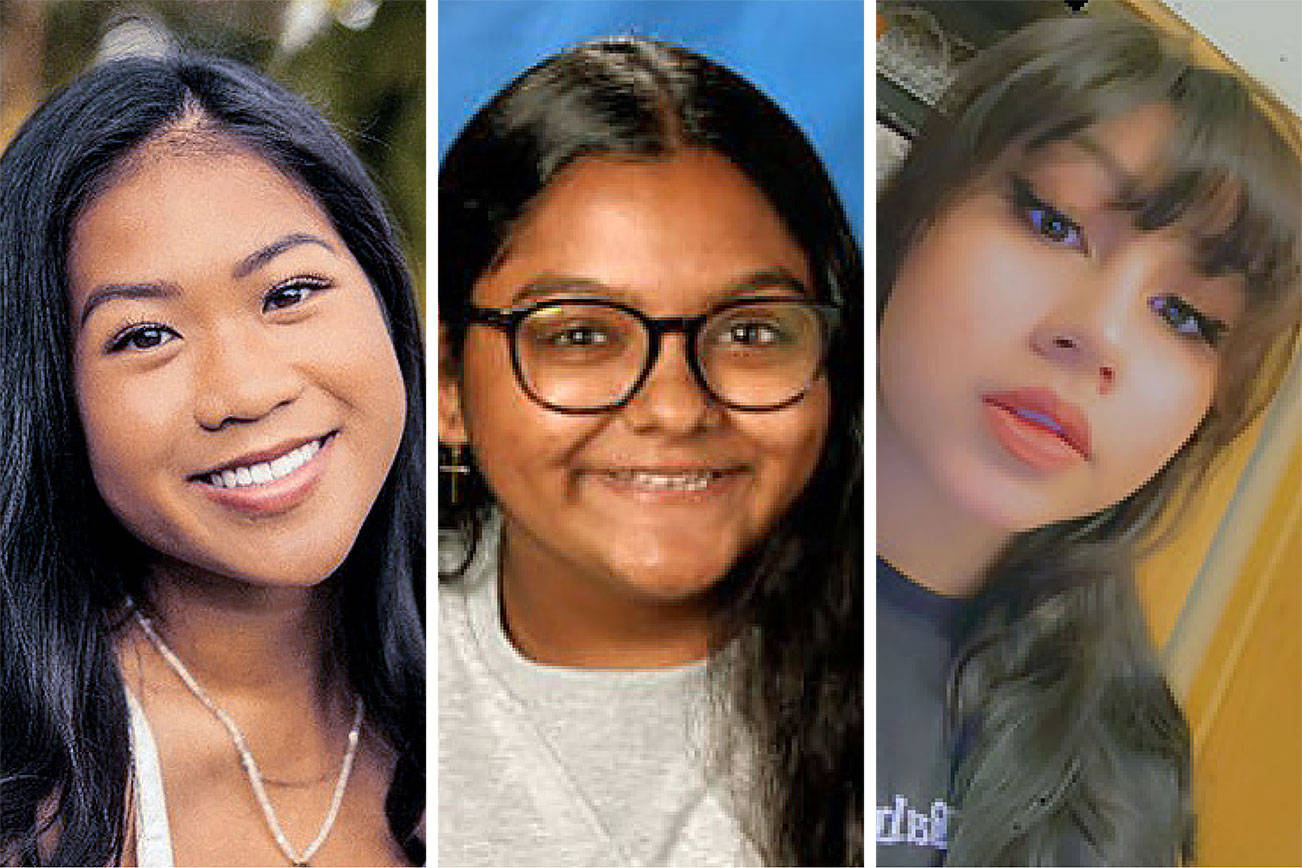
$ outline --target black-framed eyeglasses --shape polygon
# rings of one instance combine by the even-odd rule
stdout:
[[[743,298],[729,301],[699,316],[654,318],[620,302],[590,298],[557,298],[506,309],[469,306],[467,322],[497,328],[508,334],[514,371],[522,390],[538,404],[556,412],[580,414],[612,411],[630,402],[654,368],[665,333],[685,334],[689,367],[702,389],[720,404],[738,411],[773,411],[792,405],[803,397],[822,371],[832,334],[838,323],[838,310],[833,306],[785,296]]]

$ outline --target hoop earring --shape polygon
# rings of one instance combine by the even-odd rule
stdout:
[[[458,506],[464,496],[465,483],[468,479],[471,469],[469,462],[469,448],[463,444],[448,446],[440,443],[438,447],[439,453],[439,465],[438,465],[440,488],[447,492],[446,501],[451,506]]]

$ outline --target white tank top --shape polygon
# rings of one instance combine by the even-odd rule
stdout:
[[[174,864],[161,770],[157,748],[147,719],[141,706],[129,691],[125,691],[130,720],[130,733],[134,771],[136,864],[142,868],[173,868]]]

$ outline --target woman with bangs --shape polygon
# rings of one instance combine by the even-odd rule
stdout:
[[[1039,23],[1014,34],[973,61],[879,196],[877,864],[1172,864],[1193,859],[1189,731],[1151,647],[1131,579],[1135,560],[1160,534],[1164,507],[1199,485],[1214,457],[1259,412],[1282,376],[1281,353],[1298,330],[1299,150],[1260,106],[1261,96],[1232,75],[1195,66],[1177,46],[1138,24],[1082,18]]]

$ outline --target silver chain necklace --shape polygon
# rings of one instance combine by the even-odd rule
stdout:
[[[362,699],[358,696],[346,750],[326,816],[315,838],[301,854],[297,854],[290,844],[281,826],[265,789],[263,777],[242,733],[230,715],[212,700],[174,653],[154,630],[149,621],[140,611],[136,609],[135,617],[147,637],[163,658],[198,699],[226,728],[237,751],[273,839],[292,866],[308,866],[310,860],[324,843],[336,821],[357,750],[363,713]]]

